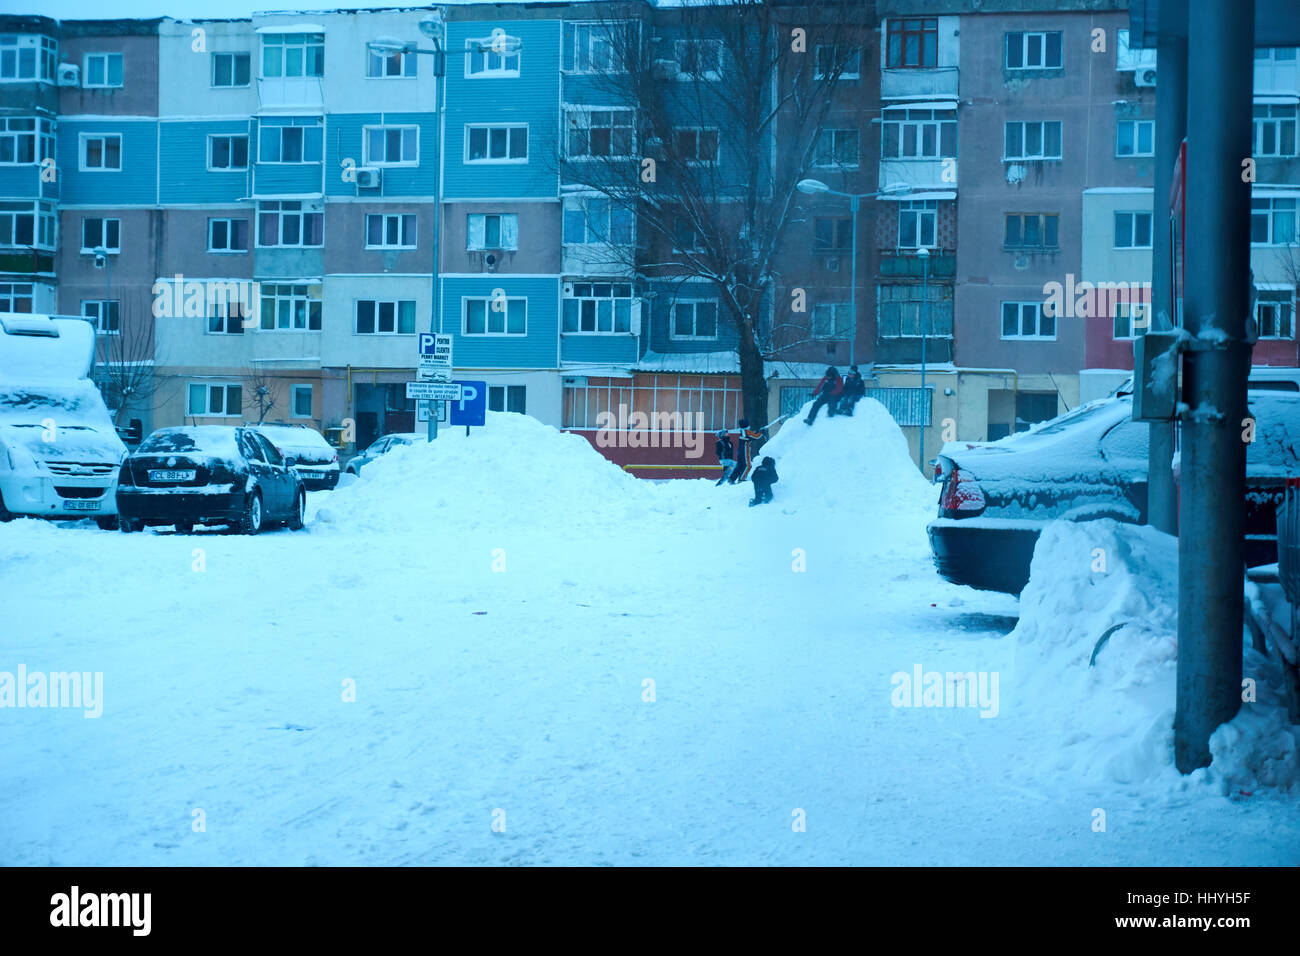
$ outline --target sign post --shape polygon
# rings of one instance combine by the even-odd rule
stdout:
[[[450,382],[452,373],[452,348],[453,338],[450,334],[423,333],[418,336],[418,346],[417,383],[408,383],[407,398],[432,399],[430,395],[413,393],[410,386],[414,384],[432,383],[445,384]],[[433,441],[437,436],[437,426],[441,410],[429,408],[428,420],[428,440]],[[433,399],[438,402],[444,399]],[[454,397],[459,398],[459,393]]]

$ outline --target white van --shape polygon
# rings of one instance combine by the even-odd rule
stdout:
[[[118,473],[126,453],[100,393],[89,377],[95,354],[95,329],[83,318],[0,312],[0,522],[19,515],[63,519],[94,518],[104,529],[117,527],[115,495]]]

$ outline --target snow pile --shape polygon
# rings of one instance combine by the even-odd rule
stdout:
[[[1058,520],[1045,526],[1034,552],[1029,581],[1021,596],[1021,618],[1012,635],[1016,642],[1015,699],[1006,704],[1054,728],[1061,746],[1046,753],[1048,769],[1102,784],[1128,784],[1161,779],[1172,786],[1182,786],[1173,759],[1173,725],[1176,691],[1178,587],[1177,540],[1150,527],[1102,520],[1079,523]],[[1260,786],[1289,787],[1300,783],[1296,729],[1287,725],[1275,665],[1251,649],[1246,651],[1244,673],[1257,681],[1257,701],[1243,704],[1241,713],[1211,737],[1212,766],[1191,775],[1228,793],[1251,792]]]
[[[367,464],[356,482],[333,492],[316,513],[317,522],[355,530],[395,532],[490,526],[548,526],[559,530],[587,518],[603,522],[616,521],[640,500],[638,480],[601,456],[583,437],[564,433],[527,415],[488,412],[486,425],[467,436],[462,428],[443,428],[435,443],[419,442],[396,449]]]

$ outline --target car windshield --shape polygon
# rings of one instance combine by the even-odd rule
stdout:
[[[1109,401],[1103,401],[1080,406],[1031,430],[1034,435],[1049,435],[1061,433],[1084,423],[1114,414],[1115,404]]]

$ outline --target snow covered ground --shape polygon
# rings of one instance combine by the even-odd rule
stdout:
[[[1109,523],[1065,529],[1036,562],[1021,623],[1016,599],[947,585],[933,572],[923,529],[937,497],[908,461],[904,440],[882,407],[865,399],[854,418],[790,424],[766,446],[781,475],[773,505],[747,508],[750,490],[698,481],[637,482],[603,460],[585,443],[522,416],[496,415],[468,440],[457,429],[369,464],[356,483],[312,497],[307,530],[247,538],[219,533],[127,535],[23,520],[0,527],[0,670],[103,672],[102,716],[67,708],[0,708],[0,864],[1295,864],[1300,861],[1300,794],[1285,773],[1266,778],[1264,752],[1285,757],[1286,739],[1270,713],[1224,732],[1222,770],[1181,778],[1172,770],[1161,721],[1172,704],[1171,653],[1159,593],[1140,604],[1130,574],[1089,571],[1096,534],[1120,557],[1138,547],[1144,570],[1161,569],[1160,545]],[[967,706],[923,707],[930,672],[976,672]],[[1116,634],[1087,669],[1098,623],[1123,614],[1142,622]]]

